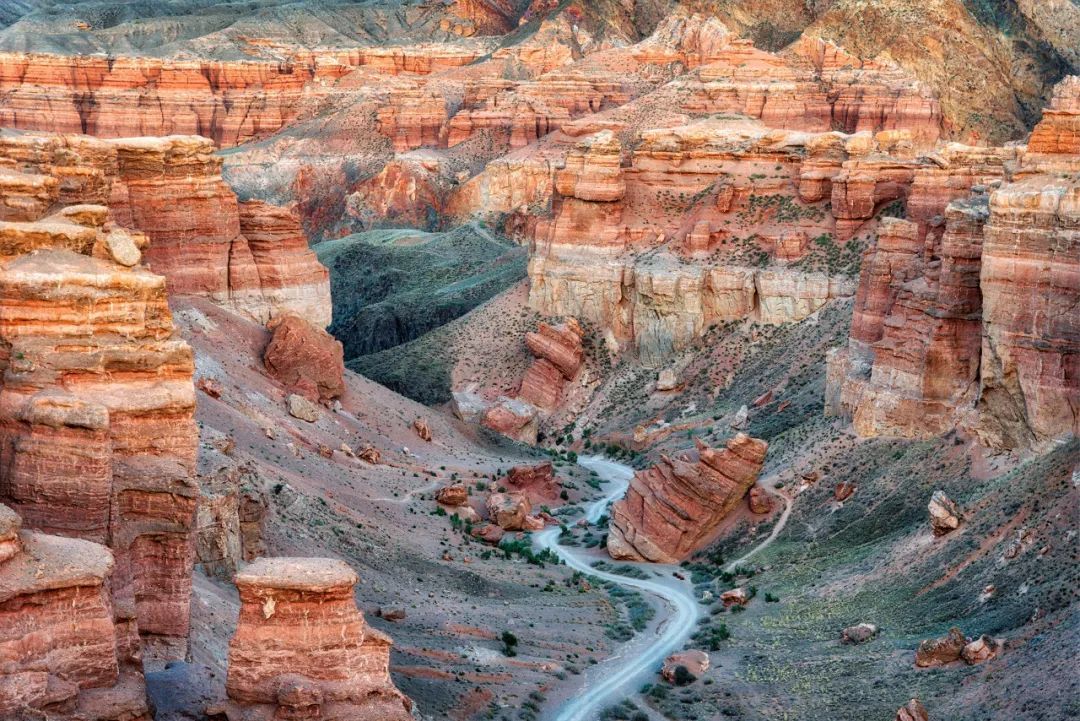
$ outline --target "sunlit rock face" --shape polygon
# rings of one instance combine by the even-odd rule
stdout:
[[[712,449],[698,442],[696,458],[664,457],[651,468],[636,473],[625,498],[612,505],[607,550],[614,559],[675,563],[686,558],[708,541],[721,522],[739,503],[754,484],[763,465],[768,443],[739,433],[722,449]]]
[[[111,606],[121,650],[135,656],[141,638],[148,660],[184,657],[188,635],[196,487],[193,478],[198,437],[194,421],[193,359],[191,349],[176,333],[168,305],[165,277],[149,272],[142,263],[147,237],[108,221],[108,207],[78,202],[83,189],[91,202],[102,197],[101,176],[92,168],[69,176],[70,166],[43,166],[57,182],[56,203],[42,216],[39,208],[23,207],[20,220],[0,221],[0,359],[5,373],[0,392],[0,451],[4,460],[0,497],[21,515],[26,528],[103,543],[112,550]],[[3,151],[14,172],[26,174],[26,156],[48,151],[50,139],[31,138],[27,144],[13,146],[25,153]],[[96,150],[98,159],[116,159],[106,148],[79,140],[74,147]]]
[[[47,197],[66,204],[95,203],[107,206],[109,221],[145,233],[150,243],[143,251],[147,265],[167,278],[170,294],[205,295],[221,305],[262,322],[286,312],[296,312],[323,328],[332,318],[328,274],[309,249],[296,216],[288,210],[257,201],[240,202],[221,176],[221,161],[209,139],[191,136],[102,140],[83,136],[29,135],[0,138],[0,160],[13,171],[7,177],[20,174],[55,178],[56,189],[22,190],[8,202],[7,216],[16,219]]]
[[[851,416],[859,434],[928,437],[962,424],[992,446],[1016,448],[1037,445],[1077,432],[1080,401],[1080,323],[1072,310],[1080,298],[1080,235],[1076,230],[1080,195],[1075,175],[1080,163],[1073,141],[1078,108],[1075,77],[1060,83],[1055,98],[1025,148],[979,149],[949,145],[935,161],[937,167],[917,170],[908,204],[910,221],[892,221],[881,226],[877,242],[865,255],[848,346],[830,357],[827,407],[830,412]]]
[[[295,717],[303,711],[307,718],[352,719],[359,721],[405,721],[412,718],[412,702],[395,687],[389,675],[390,638],[367,625],[353,597],[357,574],[342,561],[319,558],[263,558],[251,564],[235,576],[241,604],[239,622],[229,647],[227,690],[229,701],[217,709],[231,721],[257,721]]]
[[[0,53],[0,126],[63,133],[80,133],[109,138],[199,134],[229,147],[278,131],[296,115],[306,85],[315,77],[315,65],[299,63],[185,61],[140,57],[71,56]]]

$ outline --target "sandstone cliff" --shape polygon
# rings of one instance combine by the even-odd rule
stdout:
[[[57,190],[22,191],[40,196],[38,202],[23,198],[16,203],[24,209],[34,202],[44,204],[43,192],[60,203],[98,203],[108,206],[108,218],[121,226],[143,231],[151,242],[145,250],[147,265],[167,277],[170,293],[204,295],[227,307],[262,322],[290,310],[323,327],[331,320],[328,274],[308,248],[297,218],[287,210],[256,201],[240,203],[221,177],[221,163],[208,139],[186,136],[100,140],[82,136],[32,135],[0,137],[0,163],[13,171],[57,178]],[[6,213],[16,217],[15,208]]]
[[[152,714],[147,702],[142,671],[135,658],[128,656],[122,629],[117,625],[109,588],[114,568],[113,556],[106,547],[89,541],[19,530],[19,517],[0,504],[0,538],[4,538],[5,550],[0,557],[0,652],[6,660],[0,668],[0,719],[56,718],[89,719],[96,721],[150,721]]]
[[[1080,114],[1075,79],[1065,80],[1025,149],[948,149],[949,159],[935,168],[917,170],[908,207],[909,221],[895,221],[881,227],[876,245],[866,252],[848,347],[830,356],[827,409],[853,417],[855,430],[864,435],[933,436],[959,424],[975,430],[987,444],[1022,448],[1078,432],[1080,393],[1077,370],[1079,325],[1073,311],[1080,293],[1080,249],[1074,228],[1080,190],[1071,174],[1080,166],[1075,141]],[[997,187],[987,196],[985,182]]]

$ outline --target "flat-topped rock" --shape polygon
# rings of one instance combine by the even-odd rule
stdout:
[[[78,586],[101,586],[112,571],[114,562],[112,553],[103,545],[83,540],[42,534],[31,531],[20,531],[19,538],[23,552],[16,555],[0,567],[0,604],[18,596]]]
[[[258,559],[236,575],[235,582],[238,587],[250,586],[267,588],[313,592],[325,591],[343,586],[351,587],[357,583],[359,578],[355,571],[342,561],[324,558],[279,557]]]

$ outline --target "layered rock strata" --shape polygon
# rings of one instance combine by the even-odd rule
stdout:
[[[269,558],[252,563],[235,577],[241,605],[238,627],[229,645],[227,689],[229,701],[214,711],[232,721],[260,721],[284,718],[320,718],[329,721],[408,721],[412,703],[396,689],[388,673],[391,639],[367,625],[352,596],[359,577],[342,561],[316,558]]]
[[[109,587],[114,567],[113,556],[106,547],[89,541],[20,530],[18,515],[0,504],[0,536],[3,552],[0,556],[0,658],[0,719],[52,718],[92,719],[96,721],[150,721],[152,715],[148,705],[142,672],[135,659],[127,655],[122,632],[114,622],[115,613]]]
[[[526,333],[525,344],[534,357],[521,382],[519,398],[541,409],[551,410],[558,406],[563,398],[565,386],[576,378],[584,362],[584,353],[582,345],[583,332],[579,324],[572,318],[559,325],[541,324],[536,332]]]
[[[53,177],[58,184],[49,197],[64,204],[95,203],[108,206],[108,218],[122,226],[144,232],[151,241],[145,252],[148,266],[167,277],[170,293],[207,296],[218,303],[262,323],[287,311],[298,313],[322,328],[331,322],[329,275],[309,249],[296,216],[287,210],[256,201],[240,203],[221,177],[221,159],[213,154],[213,144],[205,138],[186,136],[100,140],[83,136],[25,135],[0,137],[0,168],[10,168],[13,174]],[[13,208],[6,213],[14,220],[20,219]],[[27,199],[16,204],[28,208]]]
[[[1065,169],[1080,170],[1080,156],[1070,151],[1080,104],[1075,100],[1077,81],[1069,78],[1060,85],[1054,101],[1024,149],[972,149],[950,146],[946,163],[916,174],[915,188],[908,202],[910,221],[891,221],[881,226],[877,240],[864,259],[848,346],[830,355],[826,406],[830,413],[852,417],[855,430],[863,435],[933,436],[963,424],[996,448],[1038,445],[1080,431],[1080,323],[1074,310],[1080,299],[1080,185]],[[996,187],[987,198],[984,181]],[[937,209],[949,200],[940,217]]]
[[[0,53],[0,126],[60,133],[79,133],[112,138],[141,136],[202,135],[222,146],[232,146],[276,132],[296,117],[305,88],[317,74],[314,65],[293,63],[182,61],[143,57],[71,56]]]
[[[665,563],[678,563],[706,543],[723,520],[739,503],[756,481],[764,462],[768,444],[741,433],[728,441],[724,449],[713,449],[698,441],[696,458],[663,456],[656,465],[635,474],[625,498],[612,505],[607,548],[610,555],[616,559]]]
[[[140,637],[150,659],[184,657],[188,632],[196,487],[193,478],[198,437],[194,421],[193,359],[191,349],[176,333],[168,306],[165,279],[139,265],[146,238],[107,222],[107,207],[95,205],[63,205],[63,192],[48,216],[0,222],[0,361],[4,374],[0,392],[0,450],[4,469],[0,476],[0,498],[18,511],[27,528],[104,543],[113,550],[112,606],[125,648],[135,655]],[[92,171],[74,176],[80,182],[97,183]]]

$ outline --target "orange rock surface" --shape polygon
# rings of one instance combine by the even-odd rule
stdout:
[[[114,567],[113,556],[107,548],[94,542],[18,530],[18,517],[4,506],[0,506],[0,537],[6,538],[7,550],[0,561],[0,654],[5,660],[0,669],[0,718],[13,719],[44,717],[90,719],[97,721],[150,721],[152,715],[147,700],[141,668],[121,652],[125,649],[116,624],[109,586]]]
[[[182,135],[204,135],[220,145],[235,145],[276,132],[295,117],[303,91],[314,76],[314,67],[295,63],[184,61],[139,57],[70,56],[4,53],[0,55],[0,125],[21,129],[111,137]]]
[[[320,718],[365,721],[405,721],[411,718],[411,702],[396,689],[389,675],[390,638],[368,626],[355,604],[353,588],[359,577],[342,561],[318,558],[267,558],[256,561],[235,576],[241,604],[239,623],[229,646],[227,689],[229,700],[220,710],[231,721],[259,721],[280,718]]]
[[[740,433],[721,450],[712,449],[699,442],[696,460],[665,456],[651,468],[636,473],[625,498],[612,505],[607,550],[614,559],[674,563],[684,559],[707,542],[720,523],[743,498],[756,481],[763,465],[768,444]]]
[[[341,395],[344,391],[344,365],[342,344],[322,329],[313,325],[299,315],[289,314],[275,319],[270,323],[271,339],[263,353],[263,361],[269,373],[283,384],[289,392],[300,394],[313,401],[328,401]]]
[[[0,267],[0,338],[3,342],[4,381],[0,389],[0,432],[6,469],[1,497],[21,515],[27,528],[107,543],[115,556],[111,603],[126,648],[141,635],[149,658],[183,658],[187,642],[193,554],[192,531],[196,489],[193,478],[197,441],[194,414],[193,360],[190,348],[175,332],[166,297],[166,280],[138,265],[146,238],[106,222],[107,208],[94,205],[63,205],[63,199],[46,217],[0,222],[3,263]],[[36,154],[53,141],[37,138],[18,147]]]

